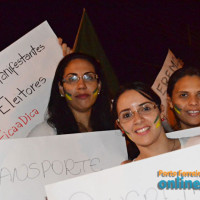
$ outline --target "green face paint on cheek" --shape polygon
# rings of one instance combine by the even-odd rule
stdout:
[[[73,96],[71,94],[65,91],[65,97],[69,100],[71,101],[72,100],[71,96]]]
[[[159,117],[159,115],[157,115],[156,120],[155,118],[154,124],[156,124],[156,128],[160,127],[161,125],[161,121]]]
[[[126,131],[123,131],[128,135],[130,134]]]
[[[131,137],[130,138],[130,134],[126,131],[124,130],[125,133],[130,140],[133,141]]]
[[[175,112],[178,114],[180,114],[182,109],[180,108],[175,104],[174,107]]]
[[[93,91],[93,95],[96,97],[97,96],[99,91],[98,88],[98,87]]]

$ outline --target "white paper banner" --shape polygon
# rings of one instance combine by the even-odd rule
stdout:
[[[55,71],[58,64],[62,57],[62,50],[55,35],[47,22],[43,22],[43,23],[28,33],[4,50],[0,52],[0,86],[1,90],[0,101],[0,117],[1,121],[0,134],[0,140],[4,139],[13,138],[26,137],[30,130],[36,125],[44,120],[44,114],[49,99],[51,86]]]
[[[120,131],[114,131],[107,131],[64,135],[56,136],[16,139],[4,140],[0,142],[0,199],[5,200],[11,200],[15,199],[20,200],[44,200],[46,195],[44,185],[89,173],[120,165],[121,162],[127,159],[127,154],[125,140]]]
[[[166,136],[169,138],[182,138],[189,137],[200,136],[200,127],[196,127],[194,128],[186,129],[172,132],[166,133]]]
[[[134,162],[88,175],[60,182],[46,186],[46,189],[48,200],[196,200],[200,199],[200,162],[199,157],[200,149],[200,145],[196,145],[191,147],[161,155],[139,161]]]
[[[168,81],[170,77],[175,71],[183,66],[183,65],[174,55],[169,49],[165,60],[163,65],[159,73],[152,86],[152,88],[156,94],[160,96],[163,106],[164,104],[165,110],[165,114],[167,118],[167,91]]]

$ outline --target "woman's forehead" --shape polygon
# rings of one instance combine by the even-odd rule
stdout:
[[[67,66],[65,67],[64,74],[75,73],[80,74],[78,73],[83,74],[87,72],[95,72],[95,67],[94,69],[93,63],[92,65],[89,61],[82,59],[77,59],[79,58],[75,59],[69,62]]]
[[[150,100],[145,97],[135,90],[131,89],[133,90],[127,90],[123,93],[121,94],[119,98],[118,97],[117,108],[118,110],[121,109],[129,108],[133,106],[134,107],[146,102],[150,102]]]
[[[200,90],[200,77],[195,75],[193,76],[189,76],[187,75],[183,77],[176,82],[174,89],[175,92],[176,90],[176,92],[180,90],[187,91],[188,89],[188,91],[192,89],[196,89],[196,88]]]

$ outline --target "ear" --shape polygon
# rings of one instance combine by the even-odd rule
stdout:
[[[60,81],[58,84],[59,92],[62,98],[64,95],[64,89],[62,85],[61,86]]]
[[[160,110],[160,115],[161,119],[164,119],[165,117],[165,107],[162,103],[160,106],[161,112]]]
[[[171,97],[168,95],[167,96],[167,101],[170,108],[173,109],[174,108]]]
[[[101,85],[102,85],[101,81],[99,81],[97,86],[98,88],[98,93],[100,93],[101,89]]]

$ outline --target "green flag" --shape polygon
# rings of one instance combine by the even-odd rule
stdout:
[[[108,86],[111,93],[113,95],[117,92],[119,85],[118,80],[106,56],[102,46],[93,27],[93,26],[84,8],[79,28],[75,41],[73,49],[74,52],[79,52],[88,54],[94,57],[98,60],[100,61]]]

